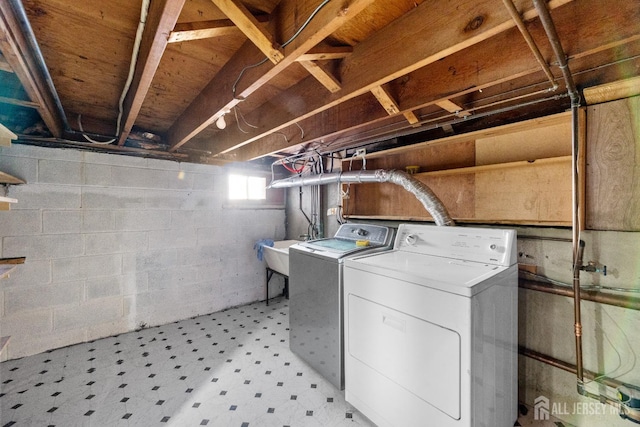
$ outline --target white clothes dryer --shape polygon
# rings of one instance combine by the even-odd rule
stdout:
[[[489,228],[445,227],[401,224],[392,251],[346,259],[344,267],[345,350],[345,399],[379,426],[472,427],[512,427],[517,417],[517,267],[515,231]]]

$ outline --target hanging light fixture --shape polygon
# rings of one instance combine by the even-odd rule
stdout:
[[[226,112],[225,112],[217,119],[216,123],[215,121],[217,127],[222,130],[226,128],[226,123],[225,118]]]

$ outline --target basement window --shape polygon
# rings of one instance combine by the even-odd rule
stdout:
[[[283,189],[266,189],[267,186],[271,179],[270,173],[265,173],[253,171],[247,174],[240,172],[233,172],[228,175],[228,204],[225,206],[229,208],[266,209],[282,209],[284,206],[284,195],[285,193]]]
[[[236,174],[229,174],[229,199],[234,201],[245,200],[252,200],[256,201],[261,200],[266,200],[266,177],[252,176]]]

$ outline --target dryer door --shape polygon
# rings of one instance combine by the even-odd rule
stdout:
[[[348,312],[347,326],[349,339],[347,345],[348,354],[443,413],[456,420],[460,419],[460,401],[461,339],[458,333],[435,324],[352,294],[347,295]]]

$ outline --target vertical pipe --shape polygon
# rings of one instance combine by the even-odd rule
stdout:
[[[585,394],[582,352],[581,298],[580,293],[580,269],[582,265],[582,257],[584,249],[584,243],[580,241],[579,192],[578,160],[579,152],[579,126],[578,109],[580,105],[580,97],[568,65],[566,55],[561,44],[554,24],[546,4],[545,0],[532,0],[538,13],[563,75],[571,102],[572,120],[572,228],[573,262],[574,320],[576,356],[576,373],[578,382],[577,387],[580,394]]]

